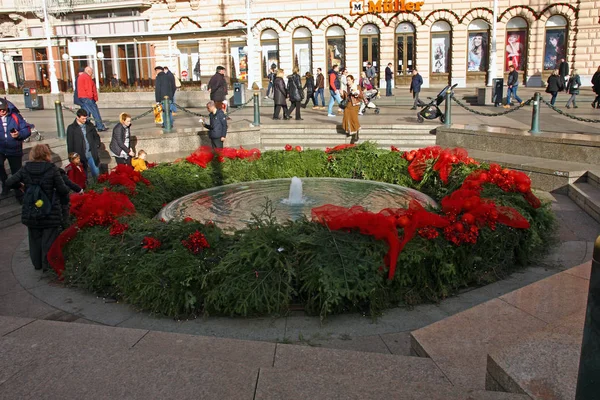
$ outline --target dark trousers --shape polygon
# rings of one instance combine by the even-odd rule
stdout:
[[[598,94],[595,99],[594,101],[594,105],[595,103],[596,108],[600,108],[600,94]]]
[[[28,228],[29,246],[30,257],[35,269],[37,270],[41,269],[45,270],[49,269],[49,264],[47,259],[47,255],[50,248],[60,232],[60,227],[53,227],[51,228],[45,228],[41,229],[33,228]]]
[[[548,93],[552,94],[551,95],[551,105],[555,106],[556,97],[557,99],[558,92],[554,91],[552,91]]]
[[[426,104],[420,100],[419,95],[420,92],[414,92],[413,90],[413,97],[414,101],[413,103],[413,107],[422,106],[423,106]]]
[[[387,79],[386,82],[386,96],[392,96],[392,79]]]
[[[291,106],[287,114],[288,117],[291,117],[292,112],[295,110],[295,119],[298,120],[301,118],[301,109],[300,111],[301,105],[301,101],[294,101],[296,102],[291,102]]]
[[[317,105],[315,99],[314,93],[307,93],[307,97],[306,100],[303,105],[303,108],[306,108],[307,104],[308,106],[309,101],[312,101],[314,107],[315,106]]]
[[[210,138],[212,147],[213,149],[216,148],[223,148],[224,146],[224,142],[220,140],[222,139],[220,138]]]
[[[288,110],[287,105],[275,105],[274,110],[273,118],[275,119],[279,119],[279,115],[281,110],[283,109],[283,113],[284,117],[287,117]]]
[[[128,158],[114,157],[117,164],[122,164],[131,166],[131,159],[129,156]]]
[[[8,177],[4,165],[6,160],[8,160],[11,172],[14,175],[21,168],[22,164],[22,156],[8,156],[0,152],[0,181],[4,184]]]

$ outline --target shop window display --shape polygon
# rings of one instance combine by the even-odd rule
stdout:
[[[326,34],[327,44],[326,48],[327,70],[329,71],[333,65],[345,66],[345,31],[339,26],[333,26],[328,29]]]

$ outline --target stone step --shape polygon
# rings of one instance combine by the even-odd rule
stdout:
[[[311,131],[297,132],[285,130],[264,133],[260,134],[262,138],[268,138],[287,137],[291,135],[295,135],[303,137],[335,137],[346,133],[342,130],[323,130]],[[417,138],[427,138],[433,141],[436,140],[435,136],[426,131],[418,132],[407,132],[389,131],[367,130],[360,129],[361,135],[376,138],[400,137]]]
[[[597,174],[592,171],[588,171],[586,175],[586,179],[587,183],[597,188],[600,188],[600,170]]]
[[[318,144],[314,143],[307,143],[303,141],[299,141],[295,142],[293,141],[283,142],[276,144],[269,144],[267,145],[263,144],[262,147],[264,151],[271,150],[282,150],[287,143],[293,146],[299,145],[303,147],[303,149],[315,149],[324,150],[327,148],[332,148],[338,145],[343,144],[350,144],[350,137],[345,141],[340,141],[327,143],[327,142],[322,143]],[[389,149],[391,144],[396,147],[401,151],[408,151],[422,147],[422,146],[415,144],[410,144],[400,145],[392,143],[384,144],[386,143],[378,143],[378,147],[382,149]]]
[[[22,206],[17,202],[5,205],[2,203],[0,203],[0,225],[4,225],[7,220],[11,219],[16,216],[20,216],[21,214]]]
[[[577,182],[569,185],[568,190],[568,196],[581,208],[589,215],[597,221],[600,222],[600,188],[592,183],[590,183],[589,174],[588,175],[588,182]]]
[[[312,371],[304,371],[300,374],[296,371],[285,371],[269,368],[261,368],[255,395],[255,400],[270,399],[381,399],[387,398],[409,400],[531,400],[528,396],[519,394],[465,389],[441,384],[423,383],[402,379],[400,370],[379,375],[377,366],[373,370],[360,373],[352,373],[343,367],[338,372],[322,374]]]

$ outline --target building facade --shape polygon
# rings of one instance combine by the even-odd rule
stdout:
[[[80,0],[46,0],[49,4],[52,50],[58,75],[63,87],[68,87],[72,78],[68,70],[95,64],[100,82],[106,85],[115,77],[121,84],[144,85],[152,83],[154,65],[168,65],[185,82],[206,81],[214,72],[217,65],[225,65],[232,80],[246,81],[249,73],[260,86],[264,86],[269,68],[273,63],[288,73],[297,65],[301,73],[340,64],[357,76],[370,61],[378,69],[381,79],[388,63],[392,64],[396,87],[408,87],[413,68],[423,76],[425,88],[455,84],[462,87],[485,86],[491,71],[498,77],[504,76],[512,63],[521,73],[522,84],[540,87],[564,57],[579,73],[585,86],[600,64],[600,1],[588,0],[561,2],[534,0],[498,0],[495,43],[493,39],[493,1],[454,0],[450,2],[391,0],[293,1],[252,0],[248,12],[245,0],[128,0],[123,2]],[[33,79],[41,85],[47,85],[48,53],[44,27],[40,16],[23,10],[43,0],[0,0],[0,49],[5,67],[6,80],[14,86]],[[69,53],[69,42],[94,41],[98,54],[72,57]],[[246,31],[248,20],[251,25],[251,46]],[[492,56],[494,44],[496,57]]]

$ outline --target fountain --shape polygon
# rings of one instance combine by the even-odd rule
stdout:
[[[275,209],[273,216],[281,223],[290,220],[296,220],[306,215],[310,219],[311,209],[326,204],[348,207],[359,205],[370,211],[378,212],[386,208],[407,208],[411,201],[415,200],[424,206],[438,207],[436,202],[428,196],[418,191],[401,186],[373,181],[335,178],[300,178],[295,177],[291,179],[276,179],[247,182],[215,187],[190,194],[176,200],[164,207],[157,217],[166,220],[181,220],[187,217],[203,222],[212,221],[224,229],[243,229],[251,219],[253,214],[260,214],[269,199]]]

